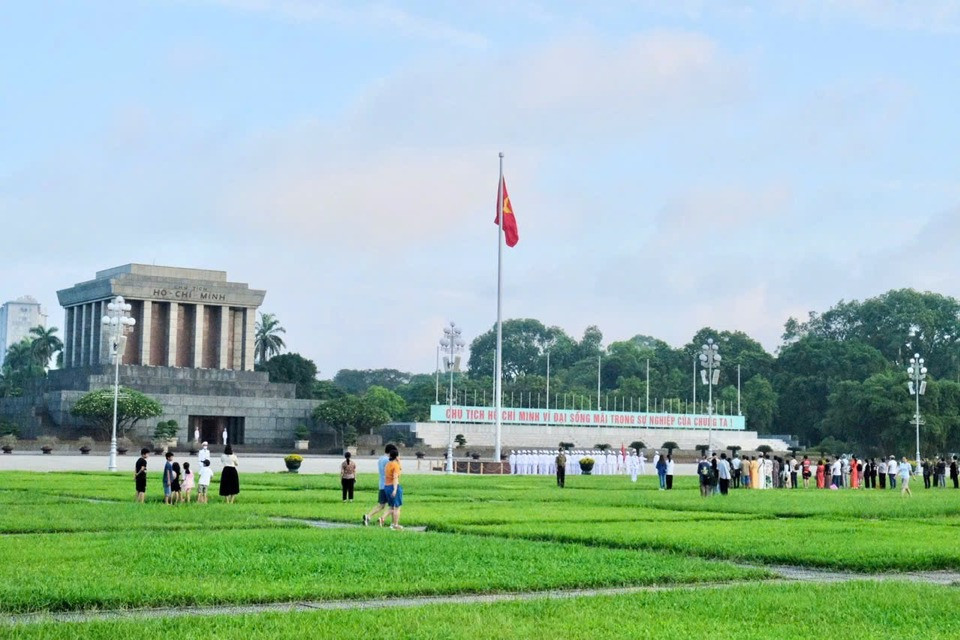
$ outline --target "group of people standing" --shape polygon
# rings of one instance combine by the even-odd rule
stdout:
[[[197,478],[188,461],[181,466],[176,460],[174,452],[168,451],[164,454],[165,460],[162,476],[162,486],[164,494],[164,504],[175,504],[183,502],[190,503],[193,489],[197,489],[197,503],[208,503],[208,489],[214,474],[211,465],[211,456],[207,442],[203,442],[198,454],[197,465]],[[230,445],[226,445],[220,459],[222,467],[220,480],[219,493],[227,503],[233,503],[239,491],[238,461]],[[136,502],[145,503],[147,480],[147,464],[150,453],[149,448],[142,448],[135,465],[135,478]]]
[[[594,460],[591,475],[613,475],[625,473],[635,476],[644,473],[647,459],[641,451],[639,456],[633,448],[617,450],[612,449],[578,450],[520,450],[512,451],[508,457],[511,473],[515,475],[553,475],[559,473],[557,460],[561,454],[564,459],[562,466],[564,475],[577,475],[581,473],[581,461],[586,458]]]

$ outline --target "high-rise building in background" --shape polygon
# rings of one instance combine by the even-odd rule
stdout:
[[[39,326],[46,326],[46,317],[39,302],[31,296],[23,296],[15,300],[4,303],[0,308],[0,366],[2,366],[7,350],[10,346],[28,337],[31,328]]]

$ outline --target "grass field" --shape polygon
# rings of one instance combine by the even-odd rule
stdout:
[[[572,477],[562,492],[543,477],[455,477],[416,475],[405,478],[404,524],[427,526],[427,533],[371,528],[316,529],[296,519],[357,523],[375,501],[375,476],[360,477],[356,503],[342,504],[337,477],[287,474],[243,475],[237,503],[169,506],[159,503],[159,478],[151,475],[148,504],[133,504],[131,475],[0,473],[0,611],[4,614],[158,607],[532,591],[559,589],[742,582],[714,590],[673,590],[572,600],[511,602],[483,605],[434,605],[386,611],[344,611],[247,615],[240,619],[203,618],[201,637],[212,637],[241,624],[246,638],[284,637],[301,628],[337,628],[345,638],[387,620],[407,637],[601,637],[576,625],[612,617],[656,626],[658,615],[672,620],[657,637],[678,637],[707,628],[715,618],[746,617],[740,638],[769,637],[752,624],[786,615],[796,618],[795,629],[813,631],[837,609],[842,593],[857,598],[844,621],[861,620],[863,630],[882,620],[908,633],[910,619],[927,620],[925,637],[937,637],[943,620],[960,626],[960,588],[901,583],[832,585],[752,583],[773,577],[767,570],[731,564],[738,561],[872,571],[960,569],[960,490],[918,490],[912,500],[892,491],[738,491],[726,497],[699,498],[694,478],[679,478],[674,492],[659,492],[650,476],[635,485],[622,477]],[[166,630],[176,638],[197,630],[197,618],[167,620],[0,625],[2,637],[86,637],[125,637],[141,624],[150,638]],[[512,635],[483,627],[491,615],[524,632]],[[537,623],[538,616],[559,616],[556,628]]]

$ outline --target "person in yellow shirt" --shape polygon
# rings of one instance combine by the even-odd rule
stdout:
[[[385,489],[387,496],[387,504],[389,508],[392,521],[391,529],[400,531],[403,527],[399,524],[400,510],[402,503],[402,488],[400,484],[400,478],[402,470],[397,449],[393,449],[389,454],[389,461],[385,468]]]

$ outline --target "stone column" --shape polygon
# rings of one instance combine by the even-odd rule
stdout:
[[[229,341],[229,335],[230,307],[226,306],[220,306],[220,336],[218,354],[218,369],[227,369],[231,367],[228,361]]]
[[[89,314],[90,318],[89,329],[89,339],[88,358],[85,364],[91,365],[98,364],[97,359],[98,354],[95,348],[97,331],[100,325],[100,319],[97,314],[99,303],[94,302],[89,304]]]
[[[243,346],[244,344],[243,357],[243,370],[248,371],[254,371],[255,343],[255,330],[256,308],[244,308],[244,314],[245,320],[244,325]]]
[[[140,364],[146,366],[150,365],[155,363],[150,362],[151,346],[152,316],[152,301],[148,300],[144,300],[142,304],[142,315],[135,330],[140,331],[141,340],[140,351]]]
[[[72,320],[72,311],[70,307],[64,307],[64,335],[63,364],[64,368],[69,368],[72,364],[72,341],[73,337]]]
[[[203,355],[204,343],[203,339],[204,313],[205,308],[203,304],[195,304],[194,325],[193,368],[203,368]]]
[[[89,339],[88,326],[90,310],[91,305],[87,304],[82,304],[80,310],[81,319],[79,336],[80,342],[80,351],[79,366],[86,366],[89,362]]]
[[[237,310],[231,310],[231,316],[233,319],[234,332],[233,330],[233,360],[231,368],[235,370],[242,370],[243,360],[243,312],[242,308]]]
[[[178,326],[179,304],[175,302],[170,302],[169,312],[168,333],[168,343],[167,366],[173,367],[177,366],[178,330]]]

